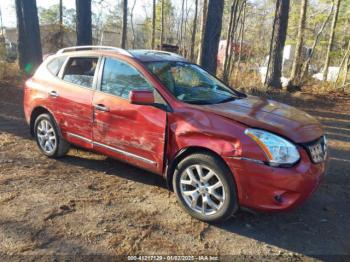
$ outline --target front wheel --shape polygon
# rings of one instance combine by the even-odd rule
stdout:
[[[217,157],[210,154],[194,154],[185,158],[178,164],[173,177],[173,187],[181,205],[189,214],[198,219],[207,222],[214,222],[227,219],[237,211],[238,207],[236,192],[236,186],[231,172],[223,161]]]

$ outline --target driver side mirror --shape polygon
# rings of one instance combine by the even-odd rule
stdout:
[[[129,95],[129,101],[131,104],[142,105],[150,105],[154,104],[154,96],[153,91],[145,90],[132,90]]]

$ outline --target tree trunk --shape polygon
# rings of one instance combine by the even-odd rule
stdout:
[[[180,29],[180,39],[179,41],[180,53],[183,53],[183,29],[184,11],[185,13],[184,8],[185,0],[182,0],[181,10],[181,14]]]
[[[350,56],[348,53],[348,55],[345,62],[345,66],[344,77],[343,81],[342,86],[345,86],[348,78],[349,69],[350,65]]]
[[[233,48],[232,44],[233,44],[231,40],[232,40],[232,34],[234,34],[234,30],[233,28],[235,27],[236,19],[238,4],[238,0],[233,0],[233,2],[231,6],[230,19],[228,27],[227,36],[227,40],[225,51],[224,65],[223,72],[223,81],[226,82],[227,82],[229,73],[228,74],[229,70],[229,56],[232,52],[232,48]]]
[[[195,43],[196,37],[197,25],[198,7],[198,0],[195,0],[195,11],[193,25],[192,37],[191,41],[191,45],[190,60],[194,62],[195,50]]]
[[[347,70],[348,64],[348,60],[350,53],[350,39],[348,42],[348,46],[344,56],[343,57],[341,63],[339,67],[339,71],[335,83],[337,83],[340,77],[343,66],[345,65],[345,71]],[[345,82],[347,76],[345,74]],[[346,73],[347,75],[347,72]]]
[[[240,3],[239,7],[234,15],[231,36],[230,43],[234,44],[234,47],[236,47],[236,32],[237,34],[238,23],[240,19],[243,8],[244,3],[245,5],[245,0],[244,0]],[[234,67],[236,55],[234,48],[230,48],[229,50],[229,54],[227,66],[227,70],[226,81],[224,82],[228,82],[228,80],[231,76],[232,71],[234,70]],[[239,1],[237,1],[237,6],[238,8]]]
[[[63,25],[63,0],[59,0],[59,24],[62,25]]]
[[[122,31],[121,44],[121,48],[125,49],[127,44],[127,20],[128,6],[128,2],[127,0],[123,0],[123,14]]]
[[[78,46],[83,45],[92,45],[92,32],[91,11],[91,0],[76,0],[76,22],[77,40],[77,44]]]
[[[271,54],[270,55],[271,71],[267,78],[267,86],[275,88],[281,88],[281,81],[283,61],[283,54],[287,33],[288,22],[289,16],[289,12],[290,0],[277,0],[276,5],[276,14],[274,26],[273,32],[274,31],[272,42]]]
[[[155,47],[155,39],[156,23],[156,0],[153,0],[153,10],[152,25],[152,48],[154,51]]]
[[[28,74],[32,74],[42,61],[42,51],[40,33],[39,23],[37,9],[36,0],[16,0],[16,13],[17,19],[18,41],[19,65],[22,70],[24,70]]]
[[[205,29],[206,20],[207,16],[208,0],[204,0],[203,2],[202,11],[201,28],[200,36],[200,40],[198,49],[198,53],[197,64],[200,64],[201,54],[201,52],[203,44]]]
[[[132,48],[135,49],[135,42],[136,38],[135,33],[133,21],[133,16],[134,10],[137,0],[134,0],[134,1],[131,11],[130,16],[130,20],[132,32],[133,37],[132,42]]]
[[[161,32],[160,47],[161,51],[163,46],[164,40],[164,6],[165,8],[164,1],[166,0],[161,0]]]
[[[326,26],[333,12],[334,6],[334,1],[333,3],[329,13],[326,19],[322,25],[316,36],[312,46],[311,48],[311,52],[309,56],[305,62],[302,68],[302,70],[300,78],[302,80],[304,77],[307,71],[308,71],[309,65],[313,57],[314,52],[317,45],[320,37]]]
[[[301,70],[302,60],[302,53],[304,41],[304,34],[306,23],[306,19],[308,3],[308,0],[302,0],[300,15],[299,24],[298,30],[297,41],[294,57],[292,68],[291,77],[291,81],[293,85],[298,85],[299,83]]]
[[[224,5],[224,0],[210,0],[209,2],[208,11],[203,42],[203,46],[201,52],[201,65],[208,70],[211,74],[216,74],[218,49],[220,38],[222,26],[222,20]]]
[[[247,3],[245,1],[243,8],[243,16],[241,22],[240,39],[239,51],[239,55],[237,63],[237,68],[235,76],[235,79],[237,79],[238,74],[240,70],[240,65],[242,57],[242,53],[244,41],[245,22],[246,18],[246,7]]]
[[[4,31],[3,24],[2,16],[1,7],[0,9],[0,32],[2,36],[4,35]]]
[[[63,0],[59,0],[59,19],[60,35],[60,47],[62,48],[64,44],[64,39],[63,22]]]
[[[336,0],[335,8],[334,13],[333,19],[332,21],[331,32],[328,45],[327,51],[326,58],[323,70],[323,80],[327,80],[328,73],[328,69],[330,64],[330,55],[332,48],[334,40],[335,32],[335,30],[337,23],[339,11],[339,7],[341,2],[341,0]]]

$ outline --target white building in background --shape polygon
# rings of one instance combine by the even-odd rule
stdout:
[[[290,80],[289,76],[291,72],[295,53],[295,45],[286,45],[283,52],[282,74],[281,80],[283,87],[287,86]],[[268,55],[265,60],[265,61],[261,67],[259,67],[259,71],[261,78],[261,80],[264,84],[265,80],[267,71],[267,67],[269,59]],[[304,59],[306,59],[310,56],[311,52],[311,48],[305,47],[303,47],[302,56],[303,54]],[[310,66],[309,71],[311,67],[312,66]]]
[[[291,45],[287,45],[284,49],[283,55],[282,74],[281,80],[283,88],[289,84],[290,79],[289,76],[291,72],[295,53],[295,46]],[[329,67],[328,70],[327,81],[334,82],[337,80],[338,75],[340,71],[340,67]],[[324,81],[323,74],[323,70],[317,73],[316,69],[313,65],[309,65],[308,69],[310,74],[315,79],[322,81]],[[266,78],[268,59],[269,61],[269,56],[267,56],[263,65],[259,69],[259,75],[260,73],[262,83],[264,83]],[[310,57],[312,49],[311,48],[303,47],[303,50],[302,54],[305,60]]]

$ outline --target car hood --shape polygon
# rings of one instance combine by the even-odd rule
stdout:
[[[320,123],[315,118],[304,112],[293,107],[271,100],[253,96],[248,96],[245,98],[235,100],[231,102],[219,104],[201,106],[202,109],[244,124],[250,127],[263,129],[284,136],[297,143],[303,143],[313,141],[319,138],[323,135],[323,129]]]

